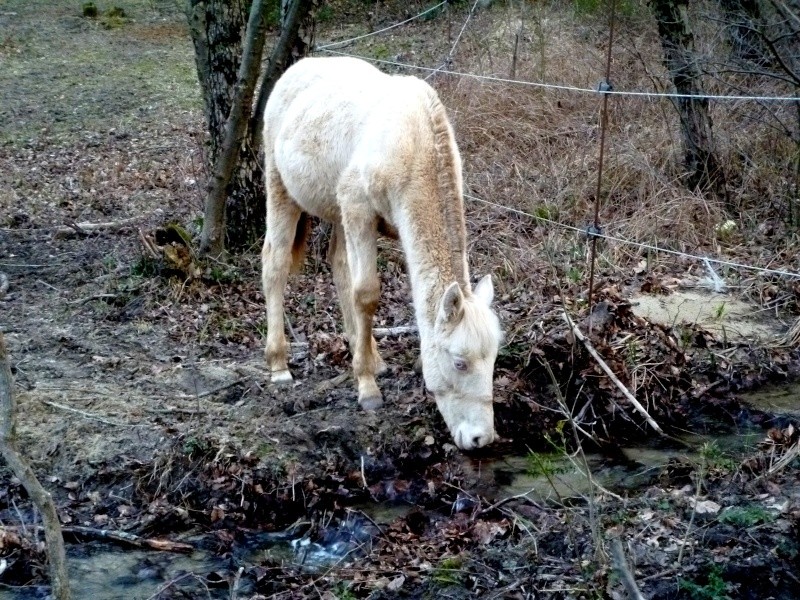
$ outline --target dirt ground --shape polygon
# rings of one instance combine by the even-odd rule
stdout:
[[[535,452],[572,456],[582,466],[576,437],[609,464],[637,468],[618,448],[653,443],[654,433],[569,331],[560,316],[566,307],[586,332],[584,283],[560,288],[547,280],[547,260],[529,281],[547,300],[530,305],[523,294],[501,293],[496,308],[512,334],[497,360],[496,423],[502,440],[486,451],[466,458],[456,450],[414,366],[417,342],[412,331],[378,340],[390,371],[379,381],[387,402],[377,415],[357,408],[332,282],[324,257],[324,232],[314,233],[305,270],[290,285],[286,303],[292,326],[294,386],[285,389],[269,385],[262,358],[264,327],[257,248],[224,264],[204,264],[186,273],[146,251],[142,235],[171,248],[170,223],[196,234],[205,177],[203,121],[189,38],[178,5],[169,2],[123,3],[124,18],[83,19],[78,3],[9,2],[0,10],[0,271],[8,277],[8,290],[0,296],[0,323],[11,357],[19,408],[18,439],[39,476],[55,497],[64,526],[128,532],[144,538],[187,539],[229,562],[226,569],[196,573],[197,579],[153,582],[153,598],[238,597],[388,598],[393,597],[623,598],[622,572],[631,571],[648,598],[796,598],[800,519],[796,417],[771,414],[743,405],[737,393],[794,378],[799,358],[792,346],[777,343],[795,317],[793,310],[763,311],[753,303],[725,312],[742,298],[714,296],[703,318],[670,314],[666,323],[637,311],[636,293],[659,299],[702,284],[698,271],[681,267],[600,269],[591,341],[671,436],[653,444],[676,454],[636,489],[596,488],[548,502],[501,494],[505,459]],[[0,587],[33,589],[44,581],[42,548],[23,526],[36,520],[24,490],[5,468],[0,469]],[[321,547],[354,528],[351,518],[384,507],[403,507],[401,516],[360,518],[358,544],[323,570],[310,570],[283,558],[240,559],[235,550],[247,540],[288,531]],[[381,249],[382,299],[376,327],[412,327],[409,287],[399,250],[387,241]],[[688,448],[677,438],[688,430],[705,436],[756,430],[769,443],[733,457],[711,446]],[[560,474],[532,454],[530,469],[552,479]],[[756,321],[760,338],[732,336],[748,319]],[[614,540],[621,540],[629,567],[614,569]],[[479,486],[481,470],[491,471],[499,486],[493,492]],[[80,223],[121,225],[87,233]],[[565,413],[572,412],[581,431],[575,437]]]

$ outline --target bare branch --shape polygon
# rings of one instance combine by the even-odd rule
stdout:
[[[0,331],[0,452],[15,475],[20,480],[42,516],[49,560],[49,567],[53,598],[60,600],[69,600],[70,594],[63,537],[55,505],[49,493],[42,487],[30,466],[18,451],[16,444],[16,402],[13,391],[13,382],[3,335]]]

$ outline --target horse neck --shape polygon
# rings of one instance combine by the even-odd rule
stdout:
[[[431,198],[423,196],[404,198],[403,217],[398,224],[401,243],[406,257],[407,267],[410,277],[416,318],[423,346],[431,339],[439,302],[448,286],[457,281],[466,295],[471,292],[466,256],[462,249],[467,245],[463,235],[453,244],[453,235],[448,235],[448,218],[444,211],[430,208],[449,203],[447,199],[440,196]]]
[[[416,318],[422,342],[425,346],[432,337],[438,303],[447,287],[455,281],[467,295],[471,292],[466,254],[466,230],[462,192],[462,178],[460,157],[445,110],[432,88],[429,93],[428,115],[433,144],[430,152],[417,156],[417,160],[427,162],[427,168],[421,168],[416,172],[430,175],[406,187],[397,205],[401,207],[402,215],[398,227],[411,279]]]
[[[436,164],[437,182],[441,208],[445,225],[445,232],[451,251],[451,262],[454,278],[447,282],[457,281],[465,292],[470,291],[470,287],[466,257],[466,227],[464,213],[461,161],[452,130],[444,108],[435,93],[431,89],[429,111],[434,139],[434,155]]]

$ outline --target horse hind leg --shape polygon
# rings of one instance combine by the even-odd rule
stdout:
[[[284,293],[288,277],[293,261],[293,251],[298,244],[297,236],[303,234],[298,229],[302,214],[301,210],[289,196],[277,172],[273,167],[267,171],[267,229],[262,250],[262,283],[267,312],[267,337],[265,351],[265,358],[273,383],[285,383],[293,381],[287,361],[289,347],[284,330]]]
[[[328,254],[339,299],[343,318],[345,336],[353,349],[356,339],[356,310],[354,302],[351,280],[350,266],[348,262],[345,235],[341,224],[337,224],[333,229],[329,246]],[[374,336],[371,336],[370,342],[372,354],[375,359],[375,375],[383,374],[387,369],[386,364],[380,356]]]

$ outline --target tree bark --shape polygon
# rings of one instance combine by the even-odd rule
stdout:
[[[274,46],[269,62],[261,78],[258,98],[248,117],[247,136],[245,147],[257,165],[257,176],[259,189],[258,198],[255,203],[227,203],[228,236],[231,240],[231,232],[240,231],[245,233],[243,238],[244,242],[235,245],[241,249],[250,246],[264,234],[266,219],[266,203],[263,176],[262,130],[263,126],[263,114],[267,99],[276,81],[290,65],[307,54],[307,49],[312,46],[313,26],[312,12],[316,4],[315,0],[290,0],[282,23],[280,35]],[[239,169],[239,175],[246,173],[245,169]]]
[[[233,91],[228,114],[223,127],[221,145],[217,145],[217,150],[205,205],[205,216],[200,251],[219,255],[225,248],[225,210],[226,198],[231,192],[230,186],[237,164],[240,164],[239,173],[249,166],[247,162],[258,161],[257,151],[251,153],[242,144],[248,125],[253,95],[259,71],[266,32],[264,17],[265,3],[261,0],[254,0],[251,7],[241,59],[237,71],[236,81]],[[257,170],[251,168],[245,171],[246,177],[235,184],[236,189],[252,181]],[[248,198],[240,199],[247,206]]]
[[[685,167],[688,173],[687,182],[690,189],[698,189],[726,197],[724,173],[714,153],[711,118],[708,111],[709,101],[704,98],[681,97],[674,100],[674,104],[679,114],[683,141]],[[664,63],[679,94],[693,96],[704,94],[700,72],[695,55],[694,38],[688,20],[688,0],[650,0],[658,23],[658,29],[664,56]]]
[[[49,561],[49,569],[52,588],[52,596],[58,600],[68,600],[70,596],[69,583],[66,565],[66,556],[62,533],[55,505],[50,495],[41,485],[27,462],[19,452],[16,443],[16,401],[13,391],[13,381],[3,335],[0,331],[0,452],[16,477],[21,481],[42,517]]]
[[[198,77],[203,91],[210,142],[208,161],[210,176],[200,251],[217,255],[225,249],[239,249],[249,247],[263,234],[266,212],[262,162],[260,157],[262,115],[267,96],[274,82],[292,61],[306,53],[299,32],[302,23],[307,22],[314,0],[294,0],[288,4],[280,38],[273,51],[265,81],[272,82],[265,88],[264,83],[254,110],[252,100],[266,33],[263,16],[265,11],[263,0],[255,0],[250,7],[250,0],[188,0],[188,16],[194,45]],[[245,28],[245,16],[249,12],[250,17]]]

